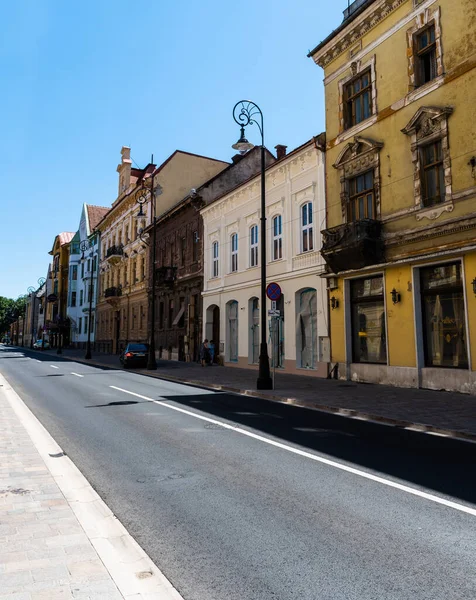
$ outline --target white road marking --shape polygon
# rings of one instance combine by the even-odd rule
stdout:
[[[73,375],[81,378],[84,377],[83,375],[73,372],[70,373]]]
[[[59,367],[54,365],[48,365],[51,367],[57,369],[59,369]]]
[[[38,359],[34,359],[37,360],[35,361],[41,363],[42,361]]]
[[[137,393],[114,386],[108,386],[111,388],[155,403],[162,406],[207,422],[212,423],[254,439],[282,449],[297,455],[304,457],[367,479],[431,501],[468,514],[476,517],[476,509],[421,491],[416,489],[360,470],[313,454],[273,440],[240,428],[240,427],[197,414],[188,410],[173,406],[163,401],[159,401]]]

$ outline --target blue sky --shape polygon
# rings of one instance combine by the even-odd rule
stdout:
[[[146,165],[152,152],[158,165],[177,148],[229,161],[234,152],[231,148],[239,133],[230,113],[236,101],[248,97],[261,106],[265,119],[266,144],[272,151],[279,142],[292,149],[324,129],[323,72],[305,54],[339,24],[348,1],[298,0],[269,0],[232,2],[225,0],[140,1],[104,0],[73,2],[46,0],[21,0],[2,5],[2,34],[0,38],[0,64],[4,91],[0,98],[3,183],[0,204],[0,295],[16,298],[45,275],[54,236],[61,231],[77,231],[83,202],[108,206],[114,201],[117,188],[116,170],[122,145],[131,145],[133,158],[140,167]],[[258,137],[250,130],[248,138],[258,144]]]

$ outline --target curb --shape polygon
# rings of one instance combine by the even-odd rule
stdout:
[[[167,375],[151,373],[144,373],[142,369],[130,371],[147,376],[186,385],[190,385],[217,391],[223,391],[243,396],[259,398],[267,401],[294,406],[343,417],[360,420],[421,433],[449,438],[453,440],[476,444],[476,434],[469,432],[441,428],[423,423],[418,423],[410,421],[395,419],[351,409],[336,407],[314,403],[310,405],[296,398],[285,397],[259,392],[255,390],[242,389],[229,386],[204,382],[199,380],[187,379]],[[94,359],[89,360],[59,355],[66,360],[120,370],[125,370],[120,366],[114,367],[109,364],[98,361]],[[35,352],[45,356],[45,352],[27,349],[31,352]]]

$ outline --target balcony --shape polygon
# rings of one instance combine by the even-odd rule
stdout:
[[[122,288],[120,287],[112,287],[110,288],[106,288],[104,291],[104,296],[109,304],[115,304],[122,295]]]
[[[323,241],[321,253],[332,272],[337,273],[342,271],[358,269],[383,262],[384,258],[384,246],[381,236],[381,222],[373,219],[364,219],[362,220],[344,224],[322,231]]]
[[[121,244],[119,245],[115,245],[108,248],[105,259],[111,264],[115,264],[121,260],[123,256],[124,251],[123,250],[123,245]]]
[[[156,282],[158,286],[165,285],[171,285],[175,282],[176,278],[177,267],[170,267],[165,266],[157,268],[156,273],[156,278],[157,276]]]

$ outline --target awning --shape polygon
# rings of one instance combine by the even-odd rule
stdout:
[[[182,305],[177,315],[172,324],[174,326],[176,326],[182,317],[184,313],[185,309],[185,307],[186,306]]]

